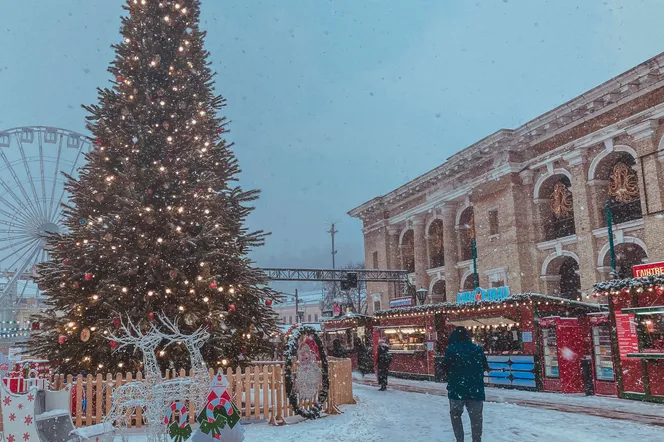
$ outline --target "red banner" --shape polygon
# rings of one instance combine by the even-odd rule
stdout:
[[[644,277],[664,274],[664,262],[658,262],[656,263],[651,263],[633,266],[633,277]]]
[[[638,338],[635,319],[635,315],[631,313],[622,313],[619,311],[615,312],[616,330],[620,359],[622,360],[631,359],[626,356],[631,353],[638,353],[639,351]]]

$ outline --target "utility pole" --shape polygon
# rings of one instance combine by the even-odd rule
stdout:
[[[299,298],[298,289],[295,289],[295,301],[296,319],[298,323],[302,321],[300,319],[299,316]]]
[[[331,227],[328,233],[330,233],[331,237],[331,242],[332,252],[331,250],[332,258],[332,269],[335,269],[335,256],[337,252],[335,248],[335,234],[339,232],[335,229],[335,223],[331,223]]]

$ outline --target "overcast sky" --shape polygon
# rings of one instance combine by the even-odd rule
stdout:
[[[364,258],[361,224],[345,215],[348,210],[378,195],[383,194],[435,167],[453,153],[499,129],[516,127],[664,50],[664,0],[276,0],[203,0],[202,28],[208,31],[207,45],[217,77],[217,91],[229,100],[224,112],[232,120],[231,133],[242,168],[242,186],[263,190],[249,225],[273,232],[268,244],[253,255],[261,266],[306,267],[330,267],[329,221],[338,220],[337,264]],[[0,130],[18,126],[47,125],[83,132],[85,113],[79,105],[95,102],[96,87],[109,85],[106,69],[113,56],[110,45],[118,41],[122,0],[0,0]]]

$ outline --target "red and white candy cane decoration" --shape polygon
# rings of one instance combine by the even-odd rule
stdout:
[[[231,402],[223,398],[217,398],[208,402],[206,409],[206,416],[209,422],[215,422],[214,409],[219,406],[223,406],[228,416],[232,415],[234,412]]]
[[[174,412],[178,411],[180,414],[179,428],[183,428],[187,425],[188,421],[188,412],[187,408],[185,404],[179,401],[175,402],[166,410],[164,418],[164,425],[169,423]]]

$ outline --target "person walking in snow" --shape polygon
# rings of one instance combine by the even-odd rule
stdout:
[[[354,345],[357,358],[358,369],[363,378],[367,374],[373,372],[373,363],[372,356],[369,350],[360,337],[356,337]]]
[[[378,383],[379,383],[380,387],[379,391],[384,391],[387,389],[388,375],[390,365],[392,361],[392,356],[389,352],[389,347],[387,343],[383,342],[379,344],[377,351],[377,359],[376,363]]]
[[[450,414],[453,431],[457,442],[464,442],[464,431],[461,418],[465,406],[468,411],[471,423],[472,442],[481,442],[483,413],[483,402],[485,401],[484,372],[489,370],[487,359],[482,348],[472,342],[470,335],[464,327],[456,327],[449,336],[447,349],[444,356],[443,363],[448,375],[448,383],[447,388],[450,407]]]

